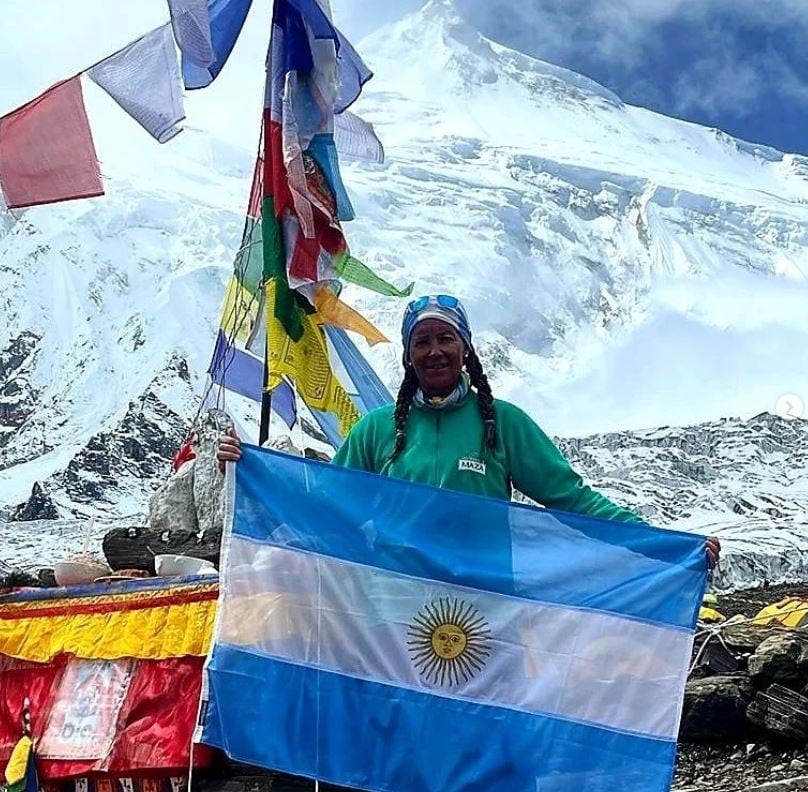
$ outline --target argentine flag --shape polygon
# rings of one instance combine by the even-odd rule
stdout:
[[[657,792],[669,789],[675,761],[676,740],[696,618],[706,582],[704,539],[693,535],[533,508],[386,478],[245,446],[242,461],[228,471],[229,524],[223,546],[221,595],[214,646],[208,660],[199,739],[240,761],[358,789],[397,792]]]

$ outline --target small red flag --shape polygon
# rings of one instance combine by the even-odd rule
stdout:
[[[76,76],[50,88],[34,100],[0,119],[0,182],[8,208],[20,208],[28,206],[102,195],[104,191],[95,149],[83,99],[80,77]]]

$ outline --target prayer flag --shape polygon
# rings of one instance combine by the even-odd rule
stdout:
[[[102,61],[87,72],[88,76],[111,96],[122,108],[160,143],[165,143],[182,131],[178,124],[185,118],[178,62],[170,26],[166,24],[131,43],[127,47]]]
[[[182,69],[185,87],[189,89],[205,88],[214,81],[226,63],[240,33],[250,8],[251,0],[211,0],[208,7],[210,36],[212,59],[207,65],[200,65],[183,52]]]
[[[104,191],[91,132],[84,105],[80,78],[77,76],[53,86],[32,101],[0,119],[0,183],[9,209],[102,195]]]
[[[373,126],[358,116],[350,112],[345,112],[335,116],[334,134],[336,149],[341,158],[349,160],[362,161],[380,164],[384,163],[384,151],[382,143],[376,135]]]
[[[190,62],[201,68],[209,67],[214,58],[211,37],[211,29],[208,5],[208,0],[168,0],[172,26],[175,38],[182,53]]]

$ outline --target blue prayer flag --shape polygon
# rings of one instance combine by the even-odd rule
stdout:
[[[208,9],[209,14],[211,47],[213,59],[206,67],[196,63],[183,53],[182,60],[182,72],[185,87],[190,90],[204,88],[211,84],[216,78],[226,63],[239,36],[251,4],[251,0],[211,0]]]

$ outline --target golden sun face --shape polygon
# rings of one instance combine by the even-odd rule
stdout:
[[[482,670],[490,652],[489,645],[490,630],[483,616],[471,604],[458,599],[442,598],[424,606],[414,618],[408,632],[408,644],[413,664],[420,675],[426,682],[443,686],[454,686],[468,681]]]

